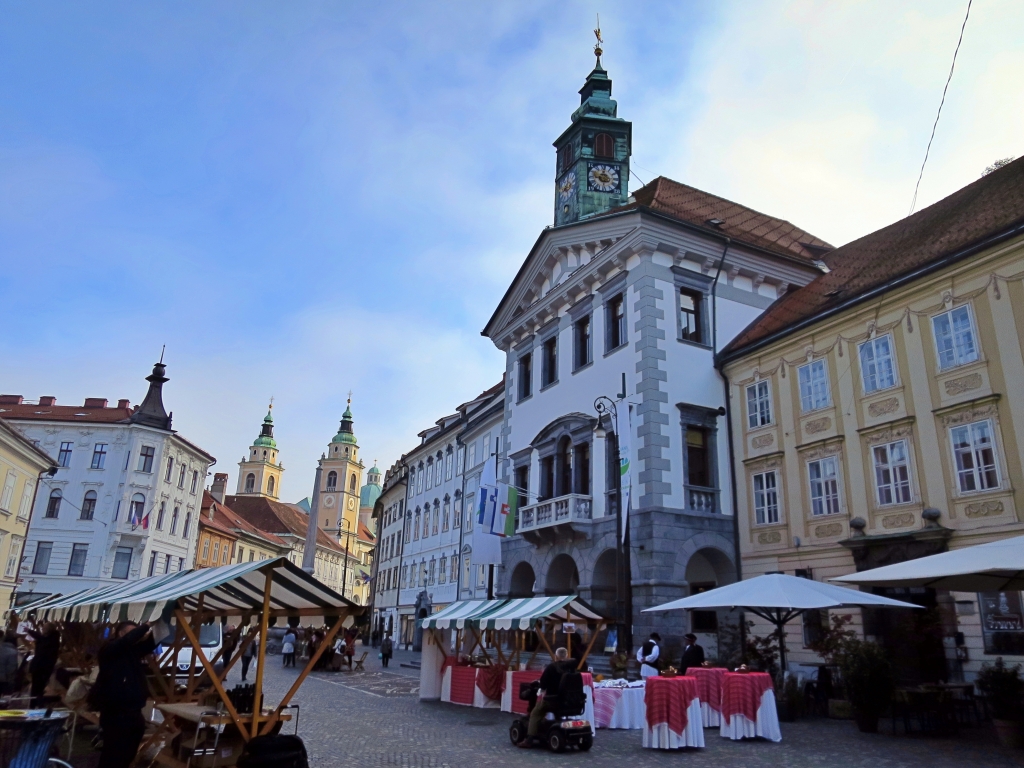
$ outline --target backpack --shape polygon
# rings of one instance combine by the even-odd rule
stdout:
[[[258,736],[252,739],[246,744],[237,763],[238,768],[309,768],[306,751],[302,740],[296,735],[279,735]]]

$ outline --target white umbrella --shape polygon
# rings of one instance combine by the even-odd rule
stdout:
[[[643,610],[649,612],[686,609],[742,608],[776,625],[780,644],[780,663],[782,670],[786,669],[784,625],[804,611],[849,606],[867,606],[916,608],[920,606],[852,589],[783,574],[768,574],[728,585]]]
[[[1024,535],[1000,540],[864,571],[833,579],[838,582],[870,586],[923,587],[967,592],[1024,591]]]

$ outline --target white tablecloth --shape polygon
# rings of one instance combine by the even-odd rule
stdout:
[[[721,723],[721,715],[719,711],[715,709],[707,702],[701,702],[702,716],[702,723],[704,728],[713,727],[720,727]]]
[[[603,707],[597,706],[602,698],[619,696],[614,705],[610,716],[606,722],[604,717],[597,718],[596,725],[601,728],[618,729],[644,729],[646,721],[646,711],[644,701],[645,688],[641,687],[635,688],[596,688],[594,692],[595,696],[595,710],[603,711]]]
[[[752,722],[744,715],[733,715],[728,718],[723,714],[721,718],[720,735],[734,740],[759,737],[779,743],[782,739],[775,701],[774,692],[769,689],[764,692],[758,709],[756,722]]]
[[[700,699],[695,698],[688,707],[687,714],[687,726],[682,734],[675,734],[670,729],[668,723],[664,723],[651,727],[644,724],[642,746],[646,748],[661,749],[676,749],[686,747],[705,747]]]
[[[584,713],[584,717],[591,725],[592,733],[596,733],[596,728],[594,706],[594,687],[589,685],[584,685],[586,699],[586,703]],[[513,696],[518,696],[518,690],[513,691],[512,678],[512,673],[510,670],[507,674],[505,690],[503,691],[500,705],[502,712],[512,712],[512,706]],[[492,707],[498,706],[498,702],[489,701],[485,706]],[[477,698],[483,699],[478,687],[477,692]],[[482,706],[475,703],[474,701],[474,706]]]

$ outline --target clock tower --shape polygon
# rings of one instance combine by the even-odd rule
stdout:
[[[601,63],[601,30],[594,30],[599,42],[595,47],[596,64],[580,91],[581,105],[571,116],[571,124],[554,143],[556,151],[555,210],[554,222],[556,226],[569,224],[624,204],[628,198],[629,160],[631,153],[631,123],[617,116],[617,102],[611,99],[612,83]]]
[[[260,434],[249,448],[249,453],[239,463],[239,474],[236,494],[240,496],[258,496],[275,500],[279,498],[281,481],[284,468],[278,457],[278,447],[273,434],[272,402],[263,421]]]
[[[351,411],[351,397],[349,397],[338,431],[329,444],[322,465],[322,485],[320,491],[318,526],[331,532],[332,537],[338,538],[338,530],[356,532],[358,527],[360,494],[364,466],[358,455],[359,449],[353,430],[353,415]]]

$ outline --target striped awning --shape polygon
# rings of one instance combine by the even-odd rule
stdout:
[[[219,567],[176,572],[111,586],[106,585],[27,606],[41,620],[98,622],[136,621],[143,622],[166,618],[178,605],[186,611],[196,610],[203,595],[203,611],[222,616],[262,612],[266,570],[272,573],[270,608],[273,616],[304,616],[312,623],[322,615],[359,614],[362,609],[299,568],[283,556],[269,560],[248,562]]]
[[[603,617],[596,613],[591,607],[574,595],[510,599],[501,606],[481,617],[478,624],[479,628],[504,630],[513,629],[531,629],[537,620],[548,619],[566,621],[604,621]]]
[[[507,600],[469,600],[455,602],[432,616],[422,619],[421,624],[422,628],[444,629],[453,628],[462,629],[475,619],[504,604]]]

